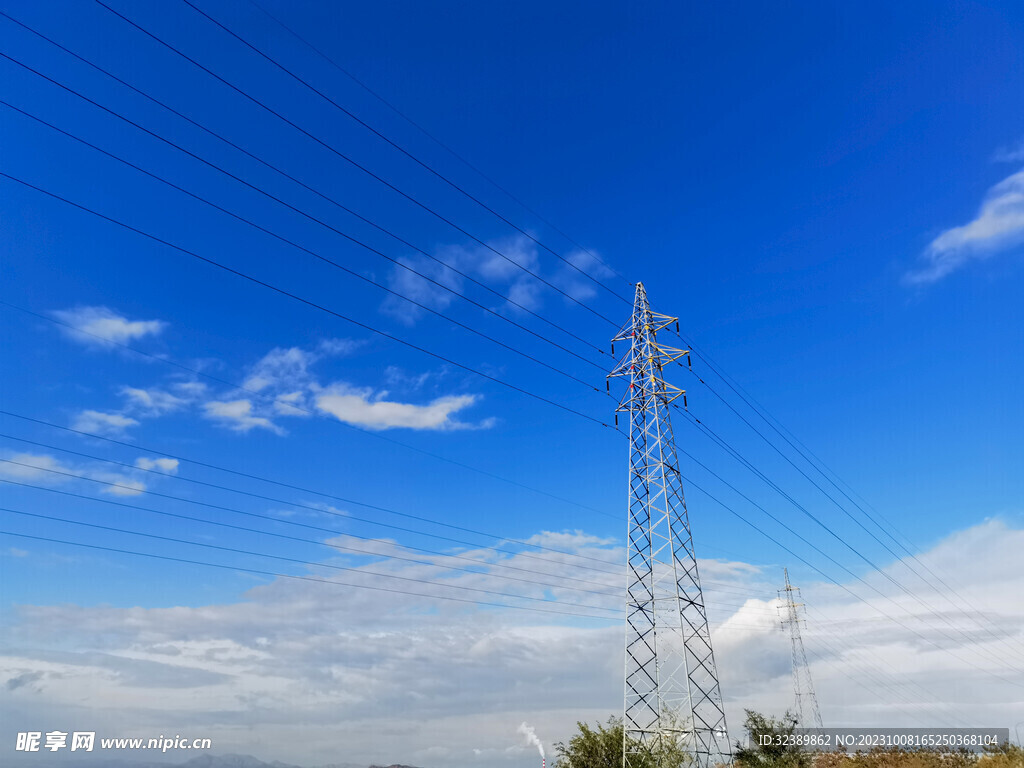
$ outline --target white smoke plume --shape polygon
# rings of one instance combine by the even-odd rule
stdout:
[[[536,746],[542,758],[545,758],[545,753],[543,745],[535,733],[535,729],[524,721],[518,728],[518,732],[524,735],[527,739],[528,743],[532,744]]]

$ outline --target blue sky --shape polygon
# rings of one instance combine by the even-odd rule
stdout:
[[[540,241],[630,299],[629,281],[644,280],[656,310],[680,316],[683,333],[903,533],[923,557],[982,530],[1001,540],[1022,529],[1022,318],[1024,219],[1024,12],[1013,3],[646,6],[599,4],[268,4],[268,8],[384,98],[544,217],[534,216],[247,4],[212,2],[201,7]],[[614,556],[622,535],[627,442],[615,431],[252,284],[4,178],[3,303],[0,309],[4,371],[0,409],[151,448],[130,449],[4,415],[0,432],[55,448],[2,439],[2,455],[6,479],[244,525],[256,523],[132,491],[150,490],[421,548],[464,550],[423,534],[440,533],[486,547],[507,536]],[[564,376],[420,310],[3,106],[2,171],[467,366],[608,424],[615,402],[602,393],[611,356],[598,354],[621,323],[630,307],[388,146],[183,4],[114,4],[117,10],[454,222],[493,252],[388,189],[97,5],[8,2],[2,10],[487,286],[469,283],[82,64],[8,20],[0,19],[9,56],[246,180],[249,189],[4,58],[5,101],[573,376]],[[243,604],[282,580],[10,537],[4,540],[2,613],[19,632],[3,641],[18,659],[44,606],[149,611]],[[771,600],[783,565],[809,588],[822,577],[688,487],[697,552],[737,584],[711,616],[725,622],[744,597]],[[324,549],[6,485],[4,507],[322,563]],[[894,558],[758,438],[696,378],[676,368],[692,412],[880,568]],[[680,446],[867,581],[878,575],[681,418],[675,424]],[[3,530],[295,574],[308,567],[4,513]],[[464,533],[332,501],[336,515],[314,512],[326,499],[189,465],[163,465],[173,474],[306,505],[297,510],[146,472],[160,451],[497,536]],[[778,538],[789,535],[687,458],[683,473]],[[447,294],[264,196],[260,189],[454,288]],[[817,553],[787,538],[796,553],[844,584],[848,576]],[[698,356],[693,371],[739,409],[743,405]],[[496,252],[530,268],[595,313],[540,284]],[[84,654],[96,640],[73,635],[46,641]],[[43,467],[131,485],[118,489],[44,472]],[[509,324],[506,317],[597,363],[591,365]],[[263,520],[268,530],[322,539],[319,535]],[[373,527],[347,514],[411,528],[421,533]],[[369,567],[379,560],[348,556],[344,567]]]

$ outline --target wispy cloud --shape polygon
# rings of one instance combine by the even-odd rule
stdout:
[[[48,480],[52,482],[60,482],[67,479],[65,475],[56,473],[69,473],[73,471],[52,456],[43,454],[18,453],[6,457],[5,461],[0,466],[0,476],[21,481],[29,481]]]
[[[276,348],[264,356],[252,369],[244,384],[245,389],[259,392],[272,387],[288,389],[305,386],[310,377],[309,368],[317,359],[317,355],[297,347]]]
[[[314,365],[325,358],[349,354],[363,344],[356,339],[322,339],[314,348],[284,347],[274,348],[253,365],[239,388],[203,403],[204,416],[235,431],[248,432],[254,429],[265,429],[282,435],[285,431],[274,421],[278,416],[301,417],[312,415],[314,407],[310,401],[310,393],[319,387],[311,370]]]
[[[993,156],[993,161],[998,162],[1017,162],[1024,161],[1024,140],[1022,140],[1014,146],[1001,147]]]
[[[92,462],[82,463],[66,463],[49,454],[20,453],[6,456],[0,462],[0,478],[49,486],[78,482],[86,482],[94,492],[97,486],[87,481],[92,480],[104,484],[101,492],[119,496],[133,496],[146,492],[147,486],[140,473],[132,469],[122,470],[104,464]],[[165,474],[176,474],[179,461],[172,459],[139,457],[134,464],[141,470],[156,470]]]
[[[100,306],[83,306],[64,310],[59,310],[52,313],[59,321],[71,327],[65,329],[68,336],[84,344],[95,346],[109,346],[109,342],[124,343],[147,336],[156,335],[163,331],[167,324],[159,320],[131,320],[106,307]]]
[[[601,281],[613,274],[601,261],[590,254],[579,250],[566,254],[563,262],[552,255],[542,253],[537,243],[528,236],[521,235],[490,241],[487,245],[465,246],[447,246],[438,250],[436,256],[441,263],[421,256],[403,258],[402,265],[394,267],[388,277],[388,284],[394,291],[434,310],[440,311],[448,307],[463,292],[466,282],[465,275],[477,280],[505,297],[506,301],[499,301],[495,308],[509,311],[536,310],[541,304],[545,285],[533,275],[538,275],[574,299],[582,301],[596,295],[596,285],[584,272]],[[381,305],[381,312],[410,325],[423,315],[424,310],[396,296],[389,296]]]
[[[129,427],[138,425],[139,421],[120,413],[113,413],[90,410],[84,410],[75,417],[72,423],[74,429],[84,432],[107,435],[121,435]]]
[[[139,495],[145,492],[147,488],[146,484],[142,481],[122,474],[101,471],[91,473],[92,478],[106,484],[102,492],[117,496],[134,496]]]
[[[126,386],[122,388],[121,392],[127,400],[126,408],[139,410],[147,415],[160,415],[178,410],[186,405],[188,401],[186,397],[181,397],[161,389],[155,388],[146,389]]]
[[[934,283],[972,261],[982,260],[1024,243],[1024,170],[1020,170],[992,187],[986,195],[976,217],[966,224],[946,230],[932,241],[921,257],[922,265],[904,275],[907,283],[914,284]]]
[[[135,466],[144,470],[154,470],[168,474],[176,474],[179,467],[179,462],[177,459],[165,458],[160,458],[152,459],[144,457],[140,457],[135,461]]]
[[[307,417],[317,414],[334,417],[344,422],[378,430],[397,428],[428,430],[446,430],[484,428],[494,423],[492,419],[474,425],[457,420],[454,414],[476,403],[476,395],[450,395],[438,397],[425,404],[416,404],[389,399],[389,391],[357,387],[345,382],[320,383],[312,370],[313,366],[326,357],[349,353],[359,346],[359,342],[338,339],[322,342],[310,350],[297,347],[273,349],[251,367],[242,387],[203,404],[204,416],[240,433],[262,428],[284,435],[279,422],[282,417]],[[384,380],[388,385],[415,390],[437,377],[435,372],[411,376],[391,365],[384,371]]]
[[[313,378],[310,368],[325,358],[346,355],[358,349],[364,343],[358,340],[330,338],[322,340],[311,349],[304,349],[300,347],[275,348],[261,358],[250,370],[243,384],[244,389],[257,392],[269,390],[285,394],[308,387]]]
[[[252,401],[248,399],[239,399],[231,401],[211,401],[204,404],[204,414],[206,418],[216,421],[234,431],[247,432],[259,428],[266,429],[277,434],[283,434],[283,430],[266,417],[254,415]]]
[[[555,276],[555,283],[569,296],[578,301],[585,301],[597,295],[599,284],[614,274],[598,257],[590,252],[575,249],[565,257],[565,262]]]
[[[356,389],[343,384],[335,384],[320,392],[316,397],[316,407],[344,422],[377,430],[400,428],[423,430],[446,430],[490,427],[493,422],[489,421],[476,425],[464,423],[454,418],[455,414],[473,405],[478,400],[475,395],[444,396],[436,399],[425,405],[420,405],[384,400],[381,393],[375,396],[372,390]]]
[[[411,302],[392,294],[386,297],[380,308],[383,313],[409,326],[424,314],[424,310],[414,305],[413,301],[436,311],[443,311],[453,302],[456,296],[463,293],[465,279],[445,265],[465,272],[465,253],[464,249],[448,247],[437,254],[438,262],[421,256],[399,258],[400,265],[393,267],[388,277],[388,286],[398,294],[411,300]]]
[[[126,386],[119,388],[123,406],[116,411],[102,411],[87,409],[79,412],[72,421],[72,427],[83,432],[114,436],[123,435],[126,430],[139,424],[141,419],[150,419],[184,409],[206,395],[206,387],[199,382],[174,382],[166,388],[155,387],[145,388]]]
[[[419,404],[402,401],[390,395],[387,389],[394,388],[409,393],[432,389],[437,390],[446,369],[412,374],[390,365],[382,373],[382,382],[387,388],[360,388],[343,381],[322,382],[313,367],[328,358],[349,354],[365,342],[348,339],[325,339],[310,347],[276,347],[248,368],[245,377],[237,387],[217,390],[195,381],[171,381],[157,386],[123,386],[119,388],[121,408],[103,411],[90,409],[79,412],[72,421],[73,427],[84,432],[105,435],[119,435],[144,421],[193,408],[203,419],[240,434],[263,430],[280,435],[287,434],[281,423],[286,418],[330,417],[371,429],[403,428],[425,430],[486,429],[495,423],[491,418],[473,424],[458,420],[455,415],[477,402],[477,396],[435,393],[435,398]]]

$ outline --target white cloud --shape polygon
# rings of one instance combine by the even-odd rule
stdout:
[[[334,384],[318,393],[315,398],[317,408],[347,423],[354,424],[376,430],[403,428],[426,430],[448,430],[469,428],[473,426],[458,421],[452,416],[460,411],[473,405],[478,398],[474,395],[446,396],[438,398],[426,405],[420,405],[375,399],[371,390],[356,389],[343,384]]]
[[[183,730],[196,723],[226,751],[244,751],[305,764],[338,763],[338,740],[346,744],[346,762],[425,764],[413,757],[450,749],[453,763],[465,764],[473,746],[509,748],[519,742],[515,727],[525,719],[544,723],[537,735],[550,743],[558,739],[581,712],[573,705],[578,696],[598,697],[620,664],[621,627],[580,628],[567,619],[563,625],[516,612],[476,611],[429,596],[453,593],[444,587],[425,585],[418,597],[281,579],[251,590],[237,603],[160,609],[56,606],[20,608],[20,627],[37,639],[29,645],[4,644],[4,648],[32,648],[0,654],[0,681],[38,673],[35,691],[18,693],[0,704],[0,717],[13,726],[33,705],[62,713],[87,691],[94,719],[105,726]],[[366,569],[410,577],[435,577],[457,585],[502,588],[485,574],[452,574],[445,566],[381,561]],[[261,745],[238,749],[237,723],[259,723]],[[406,587],[405,583],[366,573],[347,573],[337,578],[358,584]],[[498,558],[514,567],[538,569],[537,564],[510,553]],[[522,584],[521,594],[543,597],[545,587]],[[533,701],[541,701],[551,712],[538,718]],[[552,561],[548,566],[554,573],[571,573],[571,569]],[[380,542],[381,551],[405,551],[389,542]],[[6,716],[5,706],[17,711],[15,721]],[[369,734],[390,733],[387,743]],[[508,712],[510,696],[521,700]]]
[[[427,430],[484,429],[494,425],[493,417],[469,424],[457,419],[455,415],[478,402],[476,395],[449,395],[436,397],[425,404],[398,402],[386,390],[362,389],[340,381],[325,387],[317,381],[312,366],[328,357],[349,354],[363,343],[347,339],[324,339],[310,349],[295,347],[276,347],[251,366],[241,387],[217,392],[195,381],[173,381],[160,386],[124,386],[119,389],[124,407],[116,411],[84,410],[74,420],[75,428],[88,433],[117,435],[147,419],[198,405],[201,416],[234,431],[246,433],[260,428],[282,435],[286,432],[278,423],[282,417],[328,416],[372,429],[405,428]],[[406,373],[393,365],[383,370],[383,381],[399,389],[424,390],[429,382],[434,390],[445,373],[444,368],[420,374]]]
[[[907,274],[904,279],[911,284],[933,283],[972,261],[982,260],[1024,243],[1024,169],[999,182],[988,191],[976,217],[966,224],[946,230],[932,241],[921,258],[923,265]]]
[[[98,306],[85,306],[64,310],[53,311],[53,315],[62,322],[72,327],[66,331],[70,337],[85,344],[101,346],[109,346],[109,342],[124,343],[150,335],[156,335],[163,331],[167,324],[158,320],[129,320],[106,307]]]
[[[153,459],[141,457],[136,460],[135,465],[139,468],[145,470],[157,470],[164,473],[171,474],[176,474],[179,467],[179,462],[177,459],[165,458],[159,458]]]
[[[388,594],[346,586],[278,579],[247,591],[234,602],[161,608],[61,605],[20,607],[16,619],[0,631],[22,642],[0,642],[0,681],[16,681],[0,700],[0,719],[17,731],[43,716],[70,719],[87,697],[96,729],[202,733],[226,752],[253,752],[261,759],[313,765],[338,762],[427,764],[415,756],[447,755],[443,763],[458,768],[522,765],[526,753],[516,727],[524,720],[537,725],[537,735],[546,745],[569,738],[577,720],[602,721],[622,708],[622,620],[594,621],[452,605],[429,595],[452,594],[440,586],[406,587],[428,596]],[[996,666],[987,656],[999,643],[975,633],[952,644],[937,634],[942,619],[894,591],[887,591],[899,606],[871,598],[944,645],[940,651],[831,586],[804,582],[804,602],[813,607],[803,635],[825,721],[847,725],[915,724],[915,715],[932,724],[959,717],[972,722],[1005,723],[1007,713],[1024,710],[1020,671]],[[732,598],[743,604],[712,624],[715,651],[733,737],[739,737],[743,706],[779,715],[791,702],[789,642],[777,625],[773,586],[741,581],[760,569],[735,561],[726,568],[759,599]],[[1024,532],[992,520],[951,536],[917,557],[955,586],[1002,638],[1022,641],[1024,578],[1015,555],[1024,549]],[[549,552],[542,564],[517,553],[459,552],[530,570],[535,578],[561,584],[550,591],[559,599],[621,607],[622,568],[594,574],[593,588],[610,587],[610,597],[573,594],[565,577],[581,577],[580,568]],[[430,565],[378,560],[338,579],[368,586],[392,586],[391,580],[371,572],[422,578],[450,585],[510,589],[488,575],[449,571],[457,561],[438,555]],[[621,562],[622,548],[580,532],[541,532],[536,539],[581,554]],[[332,541],[430,560],[389,541],[367,543],[341,536]],[[518,582],[513,591],[526,596],[546,596],[547,588]],[[1012,682],[1003,685],[969,664],[991,668]],[[895,690],[915,697],[910,708],[897,701]],[[941,596],[922,591],[927,601],[941,603]],[[330,579],[325,568],[310,571]],[[352,563],[342,556],[326,562]]]
[[[213,401],[203,404],[206,418],[216,421],[232,430],[242,432],[248,432],[255,428],[267,429],[278,434],[283,434],[283,430],[269,419],[261,416],[253,415],[253,403],[248,398],[230,401]]]
[[[91,410],[84,410],[77,415],[72,423],[72,428],[83,432],[107,435],[120,435],[129,427],[139,425],[137,420],[119,413],[110,413]]]

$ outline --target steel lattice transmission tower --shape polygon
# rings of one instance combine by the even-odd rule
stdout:
[[[637,283],[632,318],[612,342],[629,342],[630,350],[609,376],[625,378],[629,384],[616,411],[630,414],[629,484],[624,714],[625,768],[649,761],[647,753],[668,748],[685,750],[694,756],[698,768],[707,768],[728,759],[730,751],[724,710],[684,496],[669,411],[671,404],[685,392],[665,382],[662,367],[689,354],[688,350],[659,345],[656,334],[674,323],[678,332],[678,319],[651,312],[644,285]]]
[[[784,569],[785,588],[778,593],[783,603],[779,608],[783,627],[789,627],[792,650],[792,668],[797,717],[800,725],[806,727],[823,727],[818,704],[814,689],[799,627],[802,620],[799,616],[798,609],[803,606],[800,600],[799,589],[791,586],[788,575],[788,569]]]

